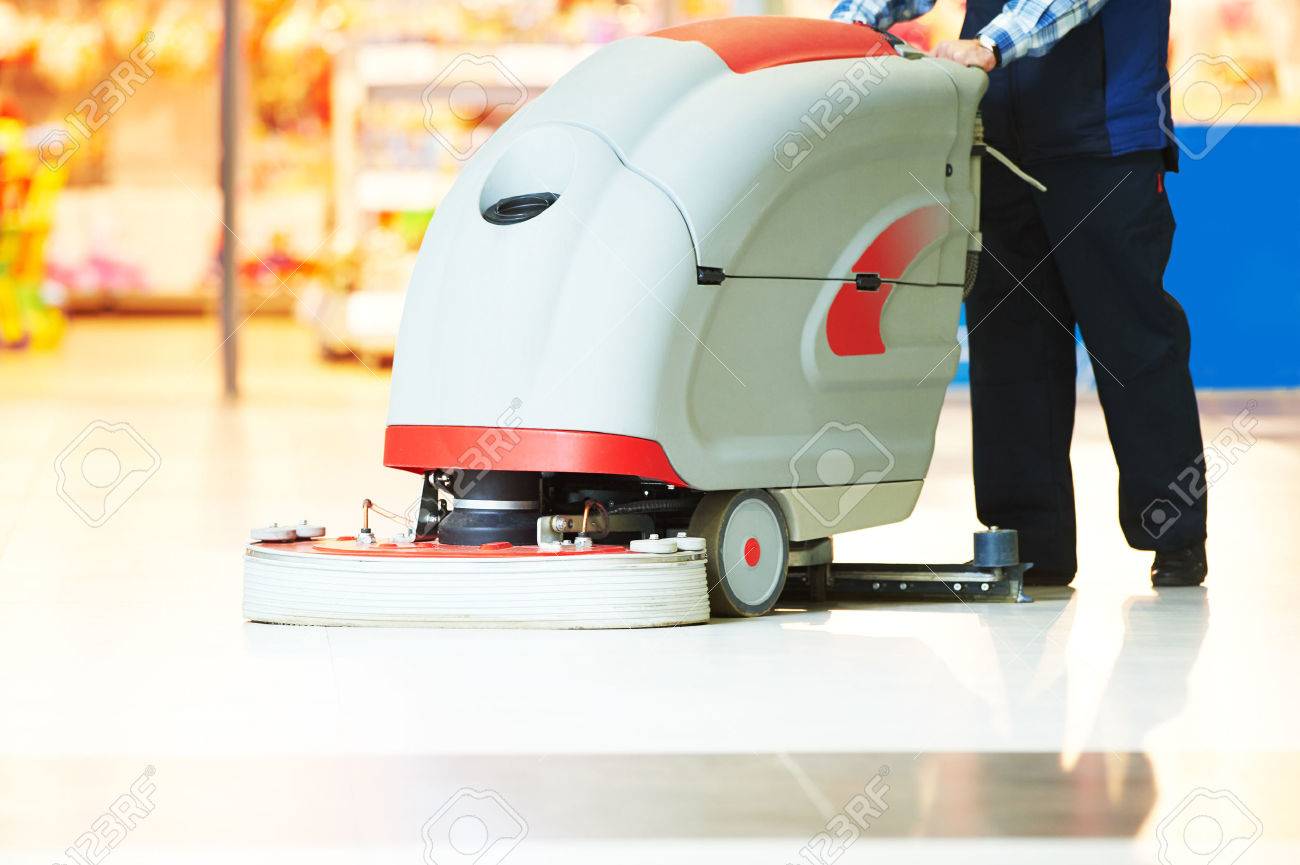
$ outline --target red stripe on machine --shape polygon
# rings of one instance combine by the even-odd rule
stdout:
[[[836,356],[858,356],[880,354],[886,351],[881,330],[881,319],[885,303],[893,287],[890,283],[884,281],[878,291],[859,291],[853,283],[843,283],[827,312],[826,335],[830,349]],[[901,275],[925,248],[945,234],[948,227],[948,215],[940,205],[931,205],[913,211],[891,224],[874,239],[853,266],[854,273],[870,273]]]
[[[648,34],[653,37],[702,43],[715,52],[733,72],[743,73],[800,62],[873,56],[897,56],[897,52],[884,35],[872,29],[829,20],[773,16],[738,16],[671,27]]]
[[[456,468],[475,472],[495,470],[572,472],[635,476],[685,487],[689,485],[674,470],[662,446],[653,440],[625,435],[581,431],[501,427],[410,425],[393,425],[386,428],[384,464],[389,467],[421,473],[436,469]]]

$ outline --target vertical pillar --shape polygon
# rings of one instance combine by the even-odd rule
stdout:
[[[238,396],[238,344],[236,330],[239,311],[238,279],[236,253],[237,238],[235,228],[237,216],[236,197],[237,171],[237,100],[240,54],[240,37],[238,11],[239,0],[224,0],[223,18],[224,22],[221,64],[220,123],[221,147],[220,180],[222,192],[222,219],[224,226],[221,260],[222,273],[219,303],[219,316],[222,344],[222,379],[224,396],[232,399]]]

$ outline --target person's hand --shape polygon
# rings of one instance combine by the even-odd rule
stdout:
[[[941,42],[935,50],[935,57],[951,60],[965,66],[980,68],[986,72],[991,72],[997,64],[996,57],[992,51],[976,39],[952,40]]]

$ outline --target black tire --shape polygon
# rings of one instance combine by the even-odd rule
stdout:
[[[765,491],[753,489],[708,493],[697,506],[690,523],[690,535],[705,538],[708,558],[706,563],[711,611],[718,617],[754,617],[764,615],[776,605],[785,586],[789,561],[789,537],[783,512],[774,497]]]

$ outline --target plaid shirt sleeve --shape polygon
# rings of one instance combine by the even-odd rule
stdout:
[[[868,25],[883,31],[896,23],[917,17],[929,11],[935,4],[936,0],[839,0],[838,4],[831,13],[830,17],[835,20]]]
[[[983,42],[996,45],[1003,64],[1025,56],[1042,56],[1071,30],[1089,20],[1099,12],[1107,0],[1008,0],[1001,13],[978,32]],[[896,23],[914,18],[927,12],[934,6],[936,0],[839,0],[830,17],[835,20],[866,24],[884,31]]]
[[[1108,0],[1008,0],[1001,13],[978,32],[982,40],[996,45],[1003,64],[1025,56],[1040,56],[1046,53],[1071,30],[1094,17]]]

